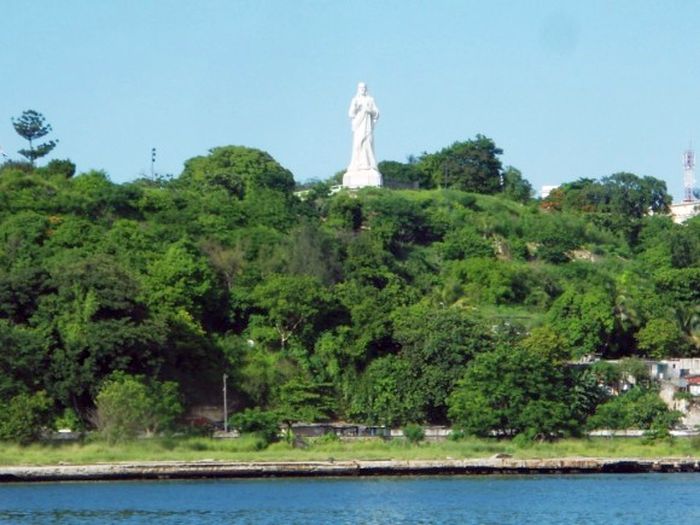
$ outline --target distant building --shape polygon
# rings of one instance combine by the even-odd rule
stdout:
[[[656,380],[672,380],[691,376],[700,375],[700,358],[677,358],[673,359],[666,359],[658,361],[647,361],[651,377]]]
[[[554,185],[544,185],[541,187],[540,194],[540,198],[544,199],[548,197],[551,192],[555,189],[559,187],[560,186]]]
[[[693,217],[700,214],[700,201],[694,200],[696,201],[684,201],[679,203],[675,203],[670,205],[671,214],[674,222],[680,224]]]
[[[687,385],[688,392],[693,396],[700,396],[700,376],[694,375],[696,376],[689,376],[685,378]]]

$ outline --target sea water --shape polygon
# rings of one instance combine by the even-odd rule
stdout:
[[[305,524],[309,523],[356,524],[559,524],[657,524],[700,523],[700,474],[635,474],[629,475],[436,477],[398,477],[226,480],[190,481],[0,484],[0,523],[65,524],[102,523],[133,524]]]

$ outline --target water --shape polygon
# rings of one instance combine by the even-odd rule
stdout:
[[[575,476],[382,478],[324,479],[291,479],[23,484],[0,485],[0,523],[27,524],[73,524],[96,523],[134,524],[214,524],[227,523],[258,524],[355,523],[378,524],[546,524],[656,524],[700,523],[700,477],[696,474],[646,474],[642,475],[597,475]]]

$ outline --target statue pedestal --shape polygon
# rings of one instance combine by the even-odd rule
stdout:
[[[375,169],[366,169],[360,170],[354,169],[352,170],[348,170],[343,176],[342,186],[346,188],[379,187],[383,186],[383,179],[381,173]]]

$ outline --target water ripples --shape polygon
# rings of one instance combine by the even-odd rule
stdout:
[[[26,484],[0,485],[0,523],[15,524],[194,524],[228,523],[261,525],[322,523],[345,524],[494,524],[607,524],[653,523],[657,524],[700,523],[700,511],[695,504],[700,498],[700,479],[697,474],[645,474],[620,476],[611,475],[508,477],[365,478],[341,479],[292,479]]]

